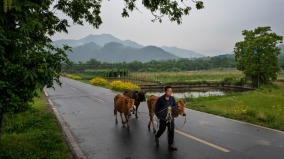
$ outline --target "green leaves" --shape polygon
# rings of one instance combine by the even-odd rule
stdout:
[[[66,28],[70,26],[67,19],[60,19],[55,12],[57,10],[63,12],[66,16],[71,18],[75,24],[83,25],[85,21],[97,29],[103,23],[100,15],[101,11],[101,4],[102,0],[60,0],[56,1],[48,0],[41,1],[27,0],[0,0],[0,91],[0,114],[11,112],[16,113],[24,110],[29,107],[29,102],[31,102],[36,94],[34,90],[41,89],[45,86],[52,88],[54,81],[61,85],[59,80],[62,64],[70,64],[65,51],[71,49],[67,45],[60,48],[53,46],[50,37],[57,32],[68,32]],[[162,17],[167,16],[171,21],[175,21],[181,25],[183,15],[188,15],[191,7],[187,6],[183,0],[179,1],[167,0],[142,0],[142,4],[154,15],[153,21],[157,20],[162,23]],[[124,0],[125,4],[122,14],[123,17],[128,17],[130,12],[136,9],[137,0]],[[200,9],[204,8],[202,1],[191,1],[196,4],[196,8]]]
[[[8,12],[6,11],[11,10],[12,6],[12,0],[3,0],[3,4],[4,2],[3,7],[4,12]]]
[[[196,8],[199,9],[203,9],[204,7],[204,5],[202,1],[196,1]]]
[[[25,1],[13,0],[12,8],[5,13],[4,12],[3,8],[0,8],[0,84],[0,113],[5,113],[10,112],[15,113],[26,110],[36,94],[36,89],[41,89],[45,86],[52,87],[54,79],[59,83],[59,74],[61,71],[61,65],[69,62],[65,53],[70,47],[57,48],[52,45],[51,40],[48,35],[52,35],[56,32],[67,31],[66,27],[68,27],[67,20],[61,20],[52,12],[50,10],[51,1]]]
[[[176,23],[181,24],[182,22],[182,17],[189,14],[189,12],[192,8],[186,4],[187,0],[174,1],[168,0],[142,0],[142,4],[149,10],[150,10],[154,17],[154,19],[152,19],[152,22],[159,21],[161,24],[163,16],[169,16],[167,17],[171,20],[170,21],[178,22]],[[204,8],[203,2],[201,1],[196,1],[192,0],[193,3],[195,3],[195,7],[199,10]],[[126,11],[124,7],[123,13],[122,14],[126,16],[130,16],[128,15],[128,11],[126,8]],[[125,0],[126,4],[130,4],[133,3],[129,0]],[[128,10],[130,11],[132,11],[133,10]]]
[[[259,27],[253,30],[245,30],[241,33],[245,36],[243,41],[236,43],[234,50],[238,70],[244,71],[245,74],[253,77],[254,83],[267,83],[271,81],[276,80],[278,71],[280,71],[278,63],[278,56],[280,53],[280,48],[277,47],[277,44],[282,43],[283,37],[278,35],[275,33],[271,32],[271,27]]]

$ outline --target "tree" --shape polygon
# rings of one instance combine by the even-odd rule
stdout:
[[[255,29],[250,31],[245,29],[242,33],[243,37],[244,35],[244,40],[236,43],[234,50],[236,63],[237,65],[237,69],[243,71],[245,75],[251,76],[253,80],[253,83],[259,87],[259,84],[263,83],[267,83],[277,79],[277,74],[280,70],[278,63],[278,56],[280,53],[280,48],[276,44],[282,43],[283,37],[278,35],[275,33],[271,32],[271,27],[259,27]]]
[[[56,11],[61,11],[73,20],[73,23],[83,25],[84,20],[95,28],[99,28],[103,21],[100,16],[101,0],[60,0],[56,1],[50,0],[0,0],[0,135],[1,133],[2,120],[5,113],[16,113],[28,109],[36,94],[36,89],[44,87],[42,86],[53,87],[53,80],[60,84],[59,80],[61,69],[61,65],[65,63],[69,63],[65,51],[70,49],[67,45],[59,48],[53,46],[50,37],[57,32],[67,32],[68,22],[66,19],[59,19],[56,15]],[[179,25],[183,16],[188,15],[191,8],[186,5],[183,0],[177,3],[177,1],[163,0],[143,0],[142,3],[147,9],[151,11],[154,16],[154,21],[157,20],[161,22],[164,15],[168,16],[171,21],[176,21]],[[136,9],[136,0],[124,0],[126,6],[122,10],[122,17],[128,17],[130,12]],[[196,5],[197,10],[203,8],[203,3],[199,1],[193,1]]]
[[[279,64],[282,70],[284,70],[284,55],[280,55],[278,59]]]

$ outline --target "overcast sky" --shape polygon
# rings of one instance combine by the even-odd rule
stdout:
[[[104,33],[111,34],[116,37],[123,40],[129,39],[146,46],[148,45],[165,46],[178,46],[176,47],[192,50],[209,56],[220,54],[227,53],[232,51],[236,42],[243,39],[241,33],[245,29],[251,30],[259,26],[271,26],[273,31],[280,35],[284,36],[284,0],[203,0],[205,7],[203,10],[196,10],[193,3],[189,0],[188,3],[193,8],[188,16],[183,17],[183,22],[180,26],[175,22],[170,22],[165,16],[163,23],[155,22],[156,23],[150,22],[153,18],[152,14],[143,7],[140,0],[138,0],[138,7],[140,12],[136,11],[132,12],[129,18],[122,18],[121,15],[122,9],[124,5],[123,0],[105,0],[102,5],[102,13],[101,15],[103,22],[99,29],[95,29],[86,23],[84,26],[72,25],[68,34],[57,34],[51,38],[54,40],[63,39],[79,39],[91,34],[100,34]],[[59,13],[59,17],[63,18],[64,16]]]

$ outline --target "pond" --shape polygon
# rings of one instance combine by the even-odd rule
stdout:
[[[227,94],[232,93],[232,91],[218,90],[214,89],[216,90],[192,90],[174,91],[173,96],[177,98],[186,98],[191,97],[195,98],[205,96],[205,97],[212,96],[221,96]],[[146,94],[147,95],[149,96],[152,95],[160,96],[164,94],[164,91],[158,91],[148,90]]]

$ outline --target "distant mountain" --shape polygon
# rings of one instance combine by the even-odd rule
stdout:
[[[133,41],[129,40],[124,40],[124,41],[117,38],[109,34],[101,34],[99,35],[90,35],[78,40],[67,39],[63,40],[58,40],[53,42],[54,45],[57,46],[61,46],[64,44],[66,44],[72,47],[76,47],[82,45],[93,42],[102,47],[103,46],[108,43],[113,42],[115,42],[123,44],[123,45],[132,47],[137,48],[142,48],[143,46]]]
[[[182,49],[175,47],[167,47],[165,46],[161,48],[154,46],[149,46],[145,47],[133,41],[129,40],[121,40],[109,34],[101,34],[99,35],[90,35],[78,40],[70,39],[61,40],[53,41],[53,45],[60,47],[64,44],[68,45],[73,48],[73,53],[68,53],[70,60],[76,62],[80,61],[84,62],[90,60],[90,58],[94,58],[106,62],[124,62],[122,61],[129,62],[135,60],[145,62],[153,60],[163,60],[181,58],[195,58],[204,57],[204,55],[188,50]]]
[[[204,57],[204,55],[202,54],[197,53],[189,50],[177,48],[178,47],[172,47],[162,46],[164,47],[160,47],[164,50],[171,53],[172,54],[179,57],[184,58],[195,58]]]
[[[78,63],[79,61],[84,62],[85,62],[91,59],[92,58],[94,58],[94,53],[99,52],[99,51],[101,47],[98,45],[92,42],[90,43],[88,43],[77,47],[73,47],[72,50],[72,52],[67,52],[68,58],[72,61]]]
[[[74,47],[72,48],[73,52],[67,52],[68,58],[72,61],[78,63],[79,61],[84,62],[85,62],[93,58],[99,61],[106,62],[129,62],[136,61],[147,62],[153,60],[160,60],[177,59],[178,57],[171,54],[171,53],[167,52],[160,48],[155,46],[149,46],[140,48],[136,48],[128,46],[126,46],[120,43],[115,42],[111,42],[106,44],[102,47],[95,43],[91,42],[80,46]]]

